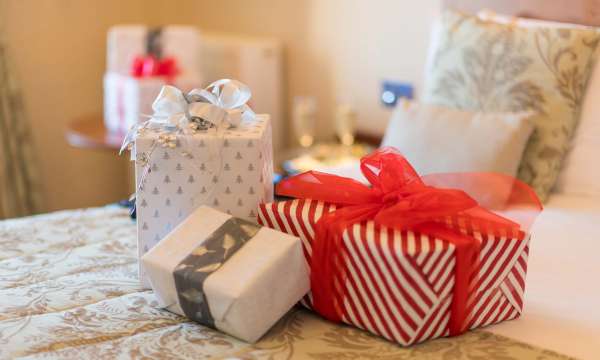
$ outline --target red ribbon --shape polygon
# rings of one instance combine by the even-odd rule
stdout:
[[[534,191],[526,184],[509,176],[491,173],[436,174],[420,177],[406,159],[395,148],[382,148],[361,159],[361,170],[371,186],[359,182],[349,178],[311,171],[286,179],[279,183],[276,190],[278,195],[317,200],[338,205],[337,210],[323,215],[316,224],[311,261],[311,287],[314,309],[325,317],[333,321],[340,322],[343,315],[343,300],[345,296],[346,262],[342,235],[351,225],[372,219],[375,225],[427,234],[456,245],[455,280],[449,325],[450,335],[457,335],[465,331],[468,313],[467,304],[471,294],[470,287],[477,275],[480,244],[475,238],[445,224],[449,217],[456,224],[462,224],[485,233],[521,238],[543,208]],[[511,212],[510,219],[497,214]],[[493,213],[482,206],[494,209]]]
[[[146,56],[139,56],[134,59],[131,69],[131,75],[137,78],[155,76],[163,76],[168,78],[166,79],[171,79],[176,76],[179,72],[175,58],[169,57],[159,59],[152,55],[148,55]]]

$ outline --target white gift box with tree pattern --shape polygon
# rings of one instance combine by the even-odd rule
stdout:
[[[155,245],[189,215],[193,210],[202,205],[207,205],[231,215],[256,222],[256,213],[259,203],[273,201],[273,178],[271,127],[269,115],[257,115],[253,121],[241,123],[238,127],[225,130],[221,135],[214,128],[191,135],[179,136],[175,141],[175,147],[156,147],[149,161],[148,173],[144,178],[144,184],[140,187],[145,168],[143,162],[136,161],[136,200],[138,235],[138,248],[140,257]],[[144,132],[137,137],[135,143],[137,157],[150,152],[160,135],[155,132]],[[148,285],[142,269],[141,276],[144,284]]]

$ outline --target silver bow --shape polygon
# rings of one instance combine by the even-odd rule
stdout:
[[[152,107],[154,113],[149,120],[132,128],[125,138],[121,151],[129,147],[135,140],[140,130],[144,128],[158,129],[170,133],[180,131],[184,132],[190,129],[190,131],[205,130],[211,127],[221,128],[225,125],[229,127],[237,127],[243,121],[250,121],[255,118],[255,114],[247,104],[252,95],[248,86],[236,80],[223,79],[212,83],[205,89],[195,89],[186,94],[174,86],[167,85],[163,86]]]
[[[250,88],[237,80],[223,79],[210,84],[206,89],[194,89],[185,96],[179,89],[168,85],[164,86],[152,106],[154,113],[151,120],[155,123],[171,126],[182,125],[180,121],[191,122],[203,120],[217,127],[224,123],[236,128],[242,120],[254,118],[254,114],[247,104],[251,96]]]

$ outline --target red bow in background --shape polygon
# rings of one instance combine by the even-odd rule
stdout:
[[[137,78],[155,76],[162,76],[166,77],[168,82],[171,82],[171,79],[178,75],[179,71],[175,58],[170,57],[162,58],[158,58],[152,55],[148,55],[146,56],[137,56],[132,63],[131,71],[131,75]]]
[[[292,197],[317,200],[337,205],[338,209],[322,216],[316,224],[311,261],[311,288],[315,310],[332,321],[341,322],[347,268],[342,236],[351,225],[370,220],[374,221],[375,225],[427,234],[454,244],[456,248],[455,282],[449,327],[450,335],[457,335],[463,332],[468,313],[467,304],[471,292],[470,287],[478,271],[480,242],[471,236],[447,225],[448,218],[455,224],[462,224],[472,230],[522,239],[542,207],[534,191],[525,183],[506,175],[491,173],[434,174],[420,177],[406,159],[395,148],[382,148],[361,159],[361,170],[371,186],[348,178],[312,171],[307,172],[284,180],[277,185],[276,194]]]

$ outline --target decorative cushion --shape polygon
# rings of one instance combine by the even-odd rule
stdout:
[[[518,27],[514,23],[504,24],[489,21],[451,11],[442,13],[438,46],[431,64],[431,71],[425,82],[423,102],[477,111],[512,112],[531,110],[537,112],[533,117],[535,129],[525,150],[517,176],[532,185],[542,199],[546,198],[555,183],[579,117],[580,108],[593,63],[593,55],[600,39],[600,33],[592,29],[549,27]]]
[[[455,172],[498,172],[515,176],[525,147],[534,127],[530,120],[531,112],[507,113],[487,113],[458,110],[441,106],[435,106],[403,101],[398,105],[391,118],[382,143],[383,146],[393,146],[399,149],[420,174]]]
[[[578,127],[571,143],[570,150],[565,159],[556,184],[555,191],[566,194],[589,195],[595,195],[600,194],[600,167],[596,166],[597,157],[600,152],[600,100],[600,63],[596,60],[583,103]],[[488,11],[481,11],[478,16],[495,22],[506,23],[513,23],[520,27],[551,27],[574,28],[591,28],[584,25],[519,18],[501,15]]]

